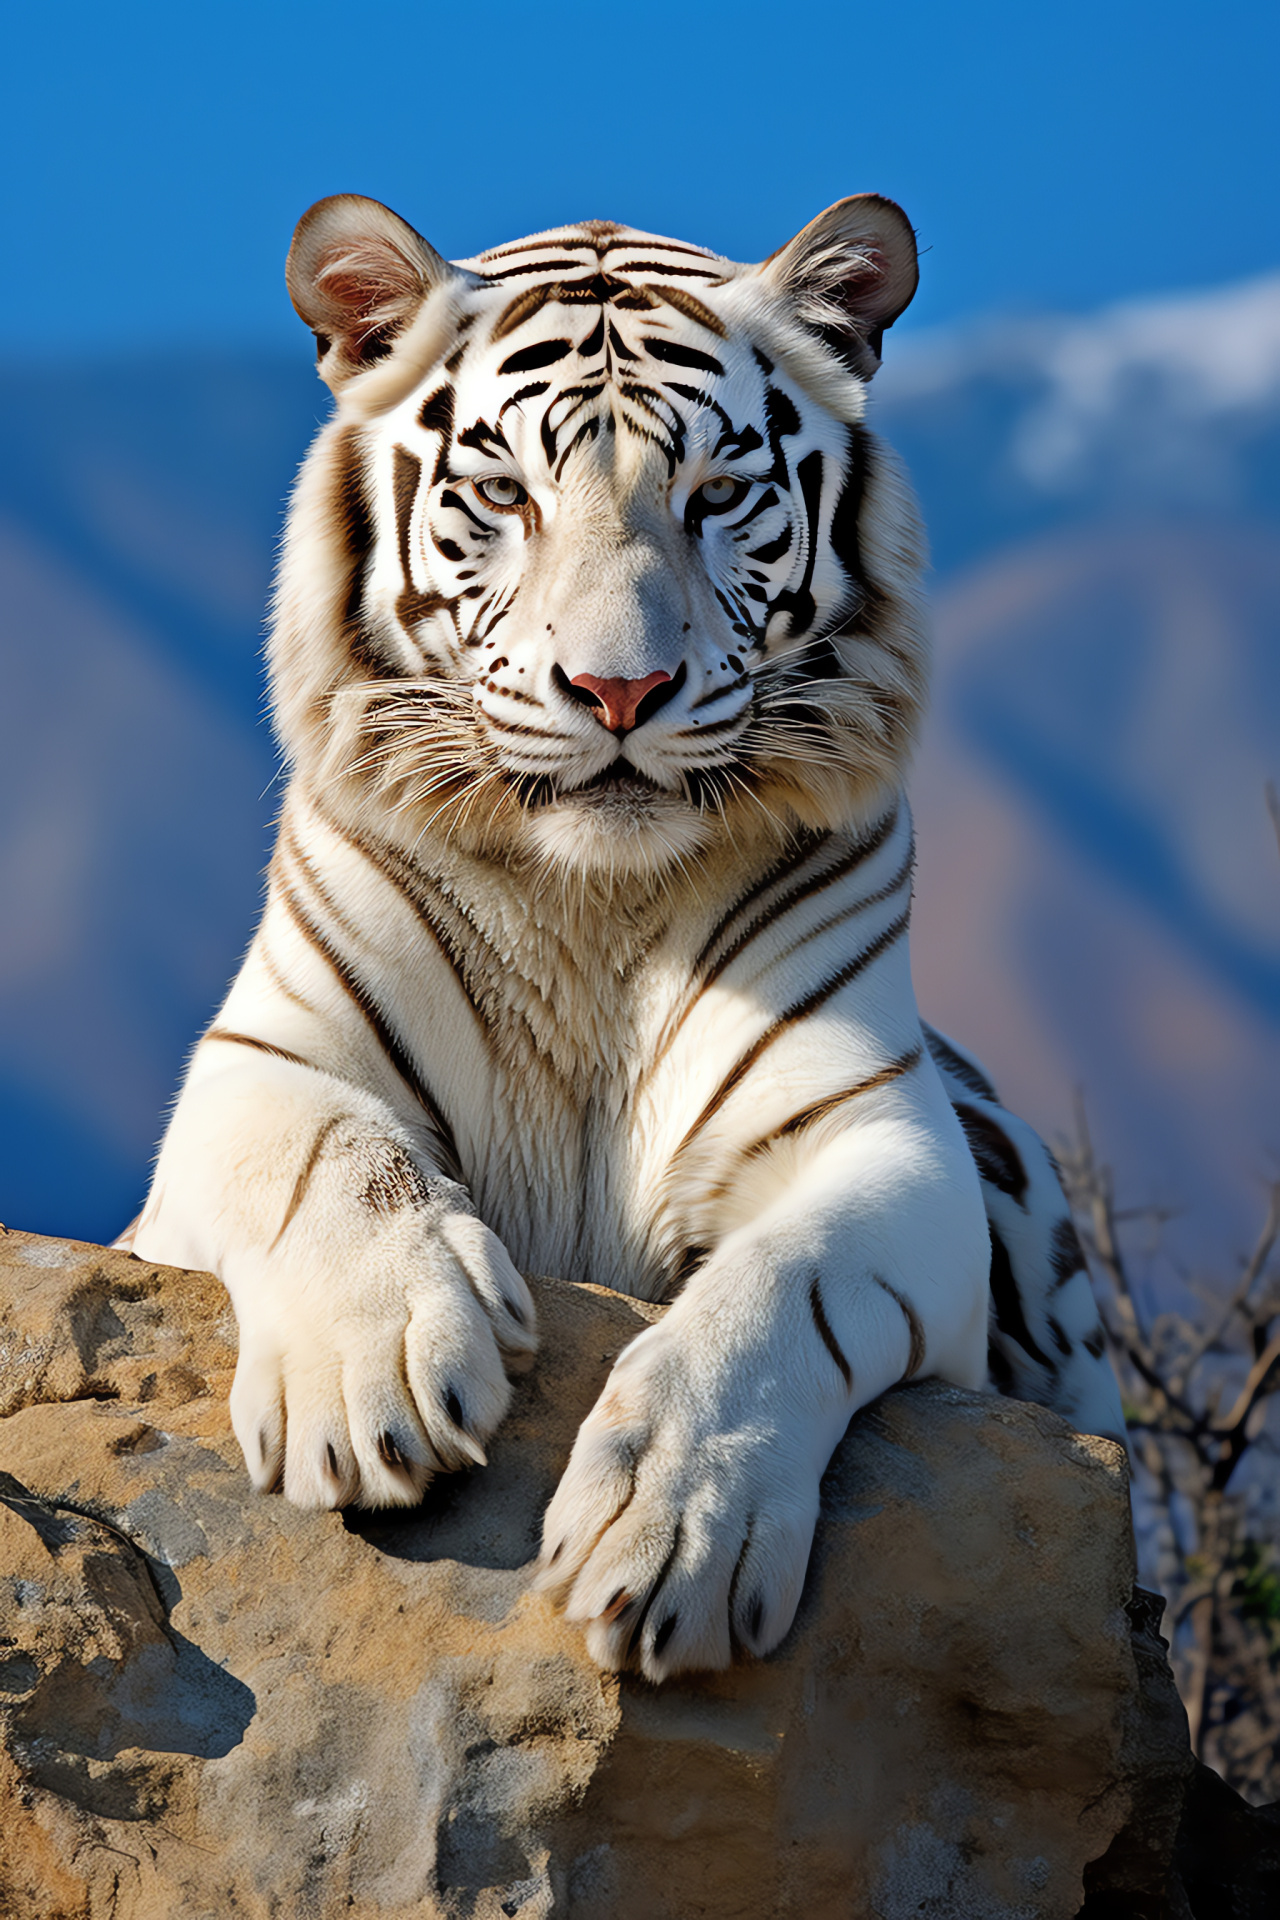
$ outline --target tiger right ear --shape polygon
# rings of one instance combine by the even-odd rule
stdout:
[[[319,372],[333,389],[385,356],[431,292],[457,274],[408,223],[380,203],[360,195],[342,194],[319,200],[304,214],[295,231],[286,266],[287,288],[296,311],[316,335]]]
[[[762,279],[791,300],[799,320],[817,330],[856,372],[868,379],[879,366],[883,332],[901,315],[915,294],[919,278],[915,233],[898,204],[877,194],[860,194],[841,200],[820,214],[759,268]]]

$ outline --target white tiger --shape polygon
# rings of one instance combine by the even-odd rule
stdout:
[[[837,203],[760,267],[602,222],[585,222],[449,265],[387,208],[352,195],[319,202],[298,225],[287,272],[338,404],[304,464],[288,522],[269,657],[277,725],[291,771],[264,917],[223,1009],[195,1052],[132,1243],[146,1259],[215,1270],[231,1292],[241,1332],[232,1417],[254,1483],[309,1506],[414,1503],[434,1473],[478,1462],[537,1339],[523,1270],[553,1272],[675,1304],[619,1358],[546,1514],[542,1573],[605,1666],[637,1662],[652,1679],[776,1646],[797,1608],[827,1461],[857,1407],[922,1372],[973,1387],[995,1380],[1098,1430],[1123,1430],[1078,1249],[1046,1151],[999,1107],[979,1068],[919,1022],[907,963],[913,840],[901,783],[926,687],[921,538],[907,486],[862,417],[883,334],[914,294],[913,231],[894,203],[866,194]]]

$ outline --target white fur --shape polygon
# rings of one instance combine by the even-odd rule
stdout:
[[[271,651],[273,702],[292,770],[264,919],[223,1010],[195,1054],[133,1242],[142,1256],[219,1272],[241,1323],[232,1417],[254,1480],[309,1506],[414,1501],[433,1473],[478,1461],[536,1338],[523,1270],[551,1271],[658,1300],[692,1267],[671,1311],[620,1358],[547,1514],[544,1575],[605,1665],[637,1659],[652,1679],[775,1645],[795,1614],[827,1459],[856,1408],[920,1369],[972,1387],[986,1378],[988,1238],[975,1164],[921,1034],[908,967],[911,825],[898,787],[923,698],[922,547],[911,497],[886,451],[868,438],[858,524],[864,590],[832,542],[864,385],[804,324],[803,286],[704,256],[696,298],[645,294],[645,238],[606,229],[547,236],[539,251],[600,259],[641,293],[608,312],[625,333],[612,383],[597,391],[586,344],[573,346],[596,437],[546,451],[555,384],[518,403],[507,358],[593,321],[554,300],[520,318],[518,246],[451,272],[387,210],[325,202],[294,253],[294,299],[332,328],[338,297],[305,277],[340,271],[353,328],[327,351],[340,406],[303,469],[291,511]],[[666,704],[620,743],[572,693],[579,675],[670,678]],[[762,427],[727,473],[759,508],[748,536],[685,517],[720,472],[724,420]],[[764,427],[766,390],[787,415],[786,471],[821,475],[821,501],[781,476]],[[394,352],[362,372],[360,327],[408,304]],[[522,524],[488,506],[481,486],[497,470],[526,489]],[[455,438],[435,423],[446,358],[464,320],[471,329],[449,377]],[[637,400],[634,372],[656,340],[671,344]],[[807,649],[829,634],[838,670],[811,676]],[[830,308],[833,260],[826,236],[812,296]],[[720,769],[729,782],[708,801],[688,784]],[[537,803],[518,797],[517,775],[552,783]],[[350,276],[371,258],[368,299]],[[862,590],[875,615],[850,628]],[[682,395],[712,383],[716,405]]]

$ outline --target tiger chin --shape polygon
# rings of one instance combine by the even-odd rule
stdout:
[[[591,220],[450,264],[386,207],[347,194],[317,203],[298,225],[286,271],[337,405],[303,465],[288,517],[269,652],[274,718],[290,774],[262,921],[225,1004],[195,1050],[131,1244],[142,1257],[219,1273],[240,1321],[231,1417],[254,1484],[308,1507],[412,1505],[436,1474],[481,1465],[538,1334],[523,1271],[553,1272],[672,1304],[617,1360],[547,1512],[538,1574],[606,1667],[637,1666],[652,1679],[772,1650],[791,1626],[806,1571],[823,1472],[854,1411],[900,1381],[927,1375],[1044,1401],[1089,1431],[1124,1432],[1082,1259],[1050,1157],[965,1053],[920,1023],[907,960],[914,844],[902,783],[927,689],[922,540],[908,487],[864,416],[884,337],[917,286],[915,237],[899,207],[872,194],[839,201],[760,266],[737,265],[701,247]]]

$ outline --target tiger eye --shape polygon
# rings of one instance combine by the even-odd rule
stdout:
[[[698,489],[698,493],[707,504],[713,507],[727,505],[737,491],[739,483],[728,476],[720,476],[706,482]]]
[[[498,508],[515,509],[524,505],[528,498],[526,490],[509,475],[492,475],[476,479],[473,483],[474,489],[485,502]]]

